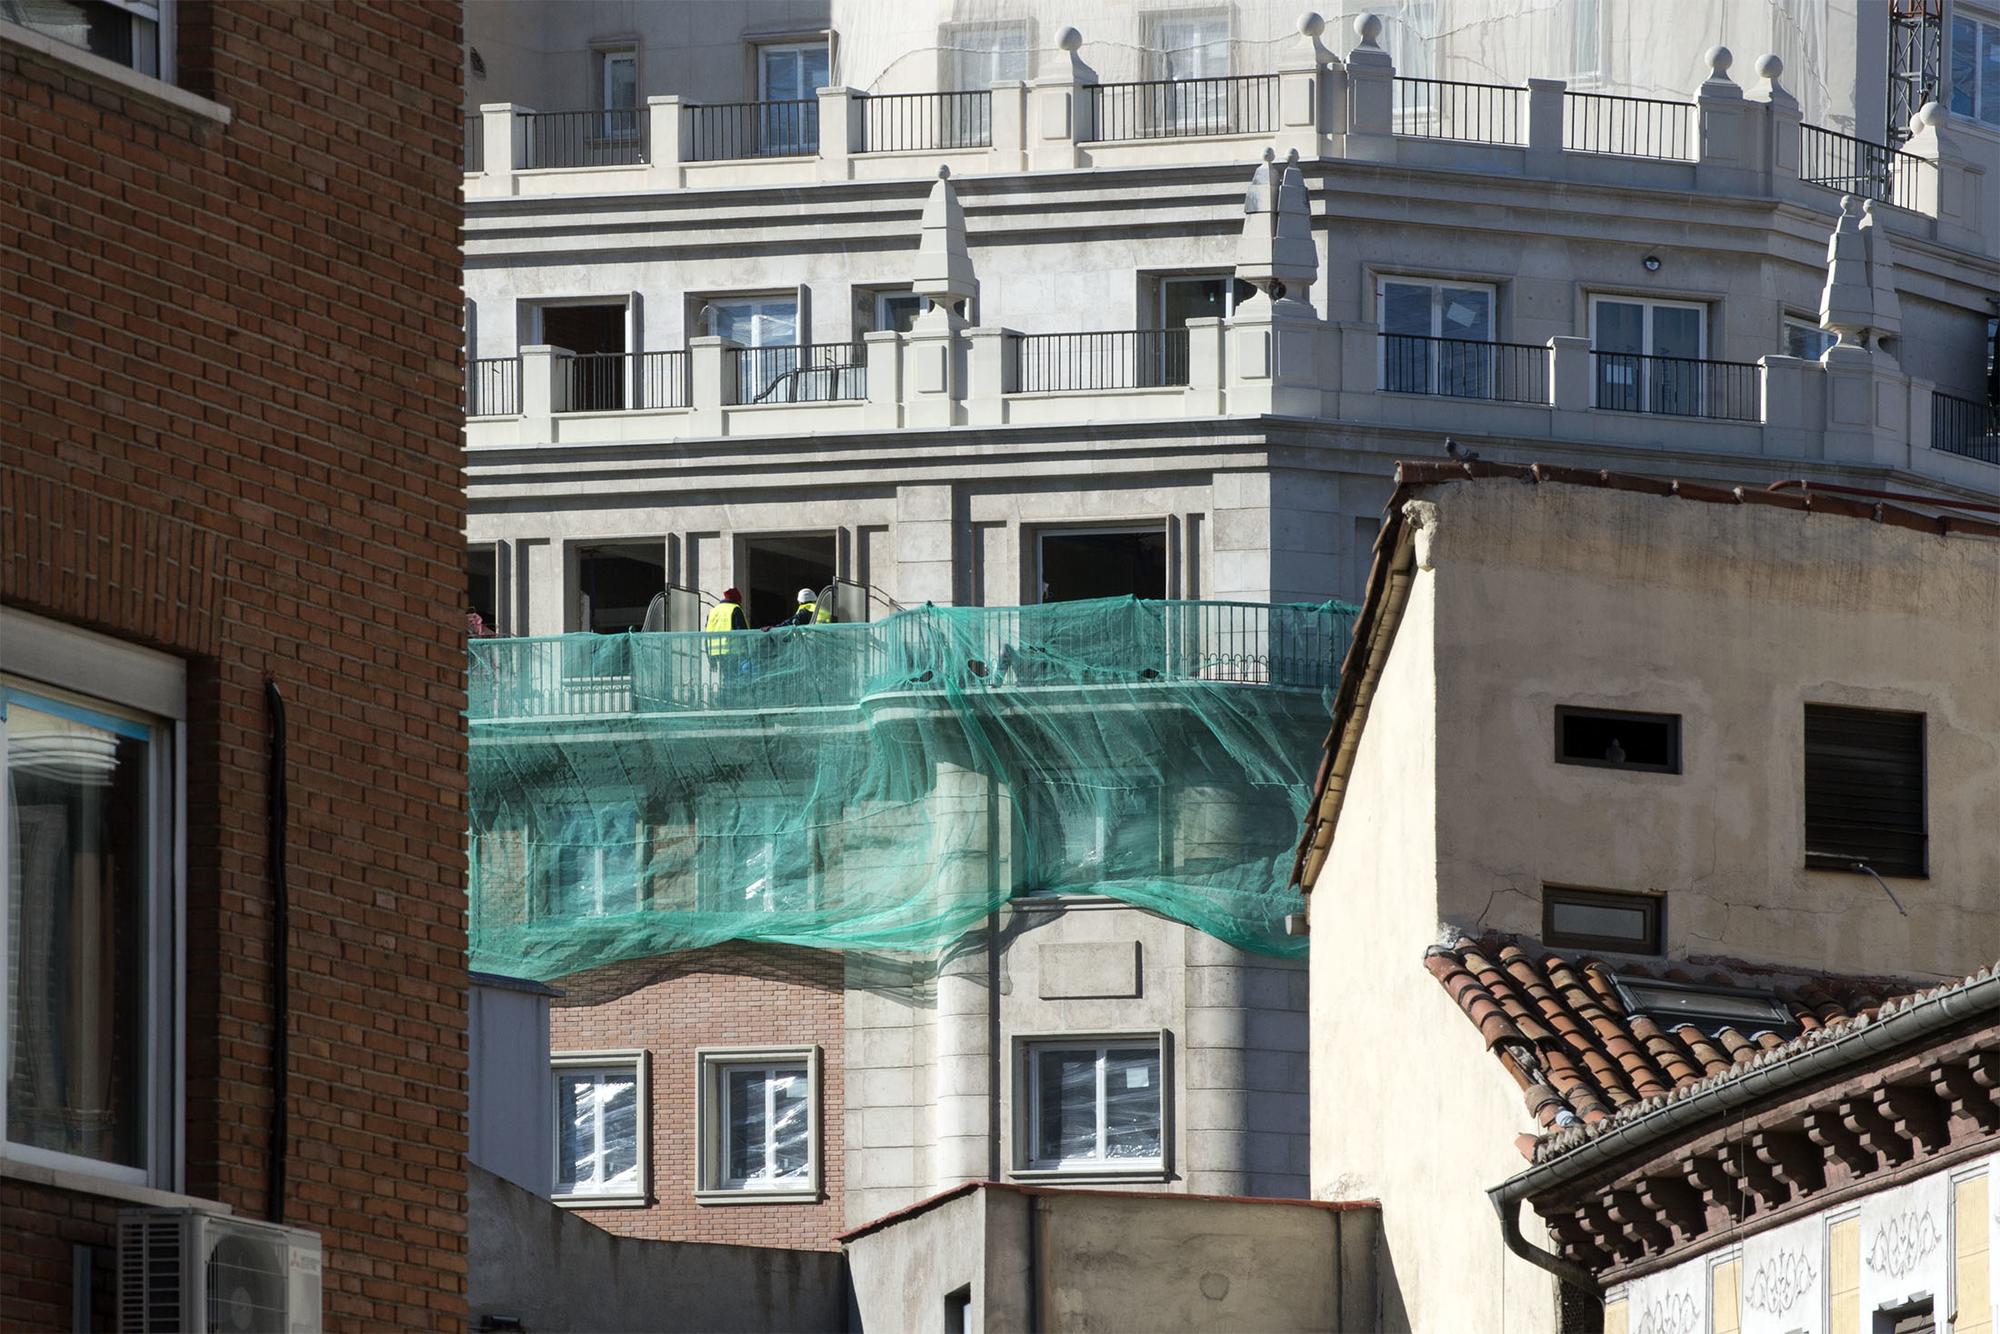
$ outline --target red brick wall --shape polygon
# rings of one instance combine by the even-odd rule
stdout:
[[[266,676],[286,692],[290,715],[291,1050],[286,1220],[322,1233],[329,1328],[453,1327],[464,1313],[463,611],[457,180],[460,14],[451,0],[179,1],[181,82],[234,112],[227,126],[135,96],[71,65],[15,46],[0,48],[0,553],[0,602],[181,655],[190,662],[186,1188],[261,1218],[271,1155],[273,976],[265,818]],[[0,1178],[0,1327],[68,1328],[72,1244],[109,1245],[117,1203]],[[106,1268],[95,1319],[113,1318]]]
[[[839,954],[787,946],[732,944],[606,968],[554,982],[565,994],[551,1010],[551,1051],[643,1049],[651,1056],[651,1207],[643,1209],[582,1208],[577,1215],[616,1234],[657,1239],[762,1245],[801,1249],[834,1249],[843,1225],[843,969]],[[696,1050],[704,1046],[811,1044],[820,1047],[819,1119],[822,1193],[815,1203],[696,1205]]]

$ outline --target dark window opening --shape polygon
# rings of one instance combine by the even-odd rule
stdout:
[[[467,552],[467,594],[468,630],[474,637],[498,633],[497,600],[497,551],[492,545],[475,545]]]
[[[1937,1334],[1937,1325],[1934,1312],[1934,1298],[1925,1295],[1914,1300],[1879,1309],[1875,1314],[1871,1334]]]
[[[626,353],[626,307],[622,304],[546,306],[540,309],[541,342],[572,354],[559,361],[553,406],[555,411],[613,411],[625,408],[627,384],[631,369]]]
[[[664,543],[602,545],[580,550],[578,565],[581,628],[603,635],[641,630],[649,603],[665,586]]]
[[[1543,892],[1543,943],[1553,947],[1611,950],[1639,954],[1662,953],[1662,900],[1659,896],[1545,886]]]
[[[1663,773],[1681,772],[1680,719],[1679,715],[1601,710],[1556,706],[1557,762]]]
[[[827,588],[835,578],[836,540],[833,534],[763,535],[745,540],[737,585],[747,599],[744,613],[752,626],[776,625],[797,613],[800,590],[810,590],[816,595]]]
[[[1163,528],[1148,530],[1047,533],[1040,537],[1040,602],[1051,602],[1125,596],[1162,600],[1166,595],[1167,574],[1166,541]]]
[[[1805,706],[1805,812],[1806,864],[1813,868],[1859,871],[1864,867],[1884,876],[1924,877],[1927,873],[1924,714],[1809,704]]]
[[[963,1285],[945,1296],[945,1313],[944,1326],[945,1334],[971,1334],[971,1294],[970,1285]]]

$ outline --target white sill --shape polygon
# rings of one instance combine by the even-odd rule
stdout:
[[[647,1195],[570,1195],[556,1194],[551,1196],[551,1202],[565,1209],[596,1208],[647,1208],[651,1202]]]
[[[1010,1179],[1033,1182],[1085,1181],[1100,1183],[1125,1182],[1163,1182],[1171,1179],[1171,1175],[1163,1164],[1122,1168],[1017,1168],[1009,1172]]]
[[[47,1166],[0,1154],[0,1178],[25,1182],[60,1190],[121,1200],[135,1205],[169,1208],[187,1208],[220,1215],[233,1214],[233,1208],[227,1204],[103,1177],[87,1171]]]
[[[822,1200],[818,1187],[807,1189],[772,1190],[738,1189],[704,1189],[694,1192],[697,1205],[777,1204],[815,1204]]]
[[[73,66],[79,70],[157,104],[212,121],[219,125],[228,125],[234,117],[230,108],[155,78],[15,23],[0,20],[0,43],[16,45]]]

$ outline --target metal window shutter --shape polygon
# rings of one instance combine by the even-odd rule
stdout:
[[[1807,853],[1864,862],[1882,874],[1923,875],[1926,871],[1924,715],[1809,704],[1805,712],[1805,793]]]

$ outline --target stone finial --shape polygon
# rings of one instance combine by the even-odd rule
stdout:
[[[1079,29],[1073,26],[1066,26],[1060,30],[1055,41],[1059,49],[1073,54],[1079,50],[1083,41],[1083,37]]]
[[[963,210],[950,181],[948,168],[941,166],[922,213],[920,242],[912,285],[915,292],[948,311],[974,294],[976,286],[968,245]]]
[[[1896,265],[1894,244],[1886,226],[1879,225],[1875,214],[1876,204],[1872,199],[1863,205],[1860,230],[1866,239],[1873,314],[1870,329],[1873,348],[1883,350],[1883,339],[1900,338],[1900,304],[1895,275]]]
[[[1244,202],[1245,221],[1237,249],[1236,275],[1273,300],[1304,298],[1317,276],[1317,253],[1311,234],[1310,200],[1295,150],[1280,168],[1272,150],[1266,149],[1263,162],[1255,169]]]
[[[1767,53],[1758,60],[1755,69],[1760,78],[1775,84],[1783,73],[1784,61],[1774,53]]]
[[[1704,57],[1711,71],[1698,90],[1699,98],[1711,100],[1721,99],[1736,100],[1742,97],[1741,89],[1729,76],[1728,72],[1733,64],[1733,53],[1725,46],[1717,45],[1709,49]]]
[[[1383,29],[1383,21],[1377,14],[1365,13],[1355,17],[1353,28],[1359,43],[1350,51],[1347,61],[1349,66],[1389,68],[1393,66],[1393,57],[1379,45],[1378,39]]]
[[[1378,49],[1378,40],[1383,28],[1383,21],[1380,16],[1373,13],[1363,13],[1355,18],[1352,25],[1361,47],[1367,49]]]
[[[1867,276],[1866,239],[1860,235],[1861,216],[1858,199],[1851,195],[1842,197],[1840,217],[1829,240],[1826,277],[1820,303],[1820,327],[1835,334],[1841,346],[1860,346],[1872,318],[1871,304],[1872,288]]]
[[[1780,79],[1785,67],[1782,59],[1775,54],[1766,54],[1757,61],[1756,72],[1765,82],[1762,100],[1776,108],[1797,112],[1799,108],[1796,98],[1781,84]]]
[[[1718,45],[1707,50],[1704,58],[1715,78],[1726,78],[1733,63],[1733,54],[1726,46]]]
[[[1311,39],[1317,39],[1325,31],[1325,21],[1322,15],[1313,11],[1307,11],[1300,16],[1297,22],[1297,29],[1301,35]]]
[[[1948,118],[1948,114],[1943,106],[1934,100],[1925,103],[1913,114],[1910,124],[1911,130],[1916,133],[1942,125]]]

